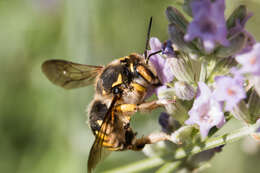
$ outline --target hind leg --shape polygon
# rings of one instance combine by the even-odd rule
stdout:
[[[167,134],[163,132],[158,132],[160,133],[153,133],[145,137],[139,138],[141,139],[136,139],[134,143],[130,146],[129,146],[128,150],[129,149],[137,151],[142,150],[146,144],[152,144],[156,143],[160,141],[164,141],[167,140],[172,141],[170,136]]]

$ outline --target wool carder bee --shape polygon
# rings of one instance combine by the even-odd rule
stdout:
[[[137,138],[135,133],[130,126],[131,115],[138,111],[149,111],[163,105],[161,101],[156,100],[148,102],[144,101],[148,92],[161,85],[161,83],[156,74],[155,70],[149,61],[149,57],[160,52],[161,51],[155,52],[147,56],[147,50],[152,20],[152,18],[150,21],[144,56],[134,53],[124,57],[115,60],[105,66],[94,66],[77,64],[72,62],[61,60],[48,60],[42,64],[42,70],[49,80],[55,84],[67,89],[82,87],[92,84],[95,84],[95,93],[94,98],[88,108],[89,122],[92,131],[95,136],[95,140],[90,152],[88,162],[88,172],[91,172],[96,166],[99,161],[106,155],[107,151],[112,151],[133,150],[137,151],[142,149],[147,144],[151,144],[163,140],[169,139],[168,135],[163,133],[153,134],[141,138]]]

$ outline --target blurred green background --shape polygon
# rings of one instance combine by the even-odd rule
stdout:
[[[97,65],[106,64],[113,59],[135,52],[143,53],[148,22],[151,15],[154,19],[152,30],[152,36],[156,36],[161,40],[167,40],[167,22],[164,12],[167,6],[173,5],[174,0],[74,0],[0,0],[0,73],[1,77],[0,96],[0,173],[63,173],[86,172],[86,166],[89,151],[94,139],[86,122],[86,106],[93,97],[93,86],[69,91],[52,85],[41,72],[41,65],[43,61],[54,58],[65,59],[80,63]],[[256,172],[260,169],[260,155],[256,147],[253,152],[244,152],[245,148],[252,149],[255,145],[248,147],[251,142],[247,140],[235,144],[229,145],[211,161],[212,167],[203,172],[229,172],[233,173]],[[260,23],[260,0],[233,0],[227,2],[227,15],[240,4],[247,4],[250,11],[254,13],[254,17],[247,23],[247,28],[259,41],[260,37],[259,29]],[[115,152],[97,167],[97,172],[128,164],[146,157],[140,152],[125,151],[127,152]],[[153,116],[143,115],[134,116],[132,124],[139,135],[146,134],[160,128],[157,122],[158,116],[161,110],[155,110]]]

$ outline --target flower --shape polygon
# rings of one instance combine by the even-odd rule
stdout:
[[[182,100],[191,100],[193,99],[195,95],[195,91],[193,87],[186,82],[181,81],[177,81],[176,83],[175,81],[174,87],[175,93],[178,98]]]
[[[208,86],[204,83],[199,81],[198,85],[198,89],[196,98],[191,109],[188,113],[190,117],[188,117],[190,118],[184,122],[189,125],[195,124],[199,125],[202,138],[205,138],[208,134],[209,130],[216,125],[219,129],[225,123],[225,119],[221,104],[217,101],[215,100],[211,91]]]
[[[256,43],[251,50],[247,52],[236,56],[236,61],[242,65],[242,68],[240,70],[241,73],[250,73],[254,75],[260,75],[260,43]]]
[[[151,62],[154,67],[161,82],[163,84],[167,83],[172,81],[174,76],[173,75],[172,71],[170,66],[167,65],[166,61],[167,60],[160,55],[158,54],[155,55],[151,56],[149,61]],[[162,50],[163,46],[159,40],[159,39],[154,37],[150,39],[150,46],[151,50],[147,53],[150,53],[148,54]],[[167,55],[166,51],[167,52],[169,53],[172,50],[169,50],[169,46],[165,46],[165,49],[163,50]]]
[[[162,54],[164,54],[168,56],[169,57],[173,57],[174,55],[174,50],[172,46],[172,41],[170,40],[168,40],[165,42],[164,43],[162,46]]]
[[[233,107],[239,103],[239,101],[245,98],[246,98],[246,94],[243,88],[243,84],[241,81],[240,77],[234,77],[234,78],[227,76],[219,76],[215,78],[216,86],[216,88],[213,94],[214,96],[217,101],[225,101],[225,109],[229,111],[232,110]]]
[[[158,119],[160,126],[161,124],[162,130],[163,132],[170,133],[172,132],[181,126],[180,123],[167,113],[165,112],[161,112],[160,116],[159,117],[159,121]]]
[[[184,38],[186,41],[190,41],[197,37],[201,39],[203,43],[203,45],[207,53],[209,53],[214,49],[215,45],[216,42],[228,47],[229,43],[226,38],[227,34],[227,30],[226,25],[224,14],[225,6],[225,1],[223,0],[216,0],[212,3],[211,0],[196,0],[191,3],[192,12],[193,16],[193,21],[189,24],[187,32]]]

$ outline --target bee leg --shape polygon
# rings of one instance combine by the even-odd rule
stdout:
[[[143,112],[150,111],[159,107],[163,106],[167,104],[173,103],[176,101],[174,100],[153,100],[155,101],[140,103],[142,104],[125,104],[117,105],[115,109],[115,111],[122,113],[133,113],[139,111]]]
[[[145,102],[141,104],[138,105],[137,110],[143,112],[145,112],[150,111],[159,107],[166,106],[164,105],[175,103],[175,100],[156,100],[149,102]]]
[[[158,108],[159,107],[163,105],[157,103],[157,100],[153,100],[155,101],[145,102],[143,103],[138,105],[138,111],[142,112],[146,112],[151,111],[154,109]]]
[[[145,137],[139,138],[141,139],[136,139],[134,143],[130,146],[129,145],[129,149],[137,151],[142,150],[146,144],[152,144],[156,143],[160,141],[164,141],[167,140],[172,141],[170,135],[167,134],[163,132],[158,132],[160,133],[153,133]]]
[[[137,111],[137,107],[139,107],[135,104],[119,104],[121,105],[117,105],[115,108],[116,113],[117,112],[124,113],[129,113],[136,112]]]

